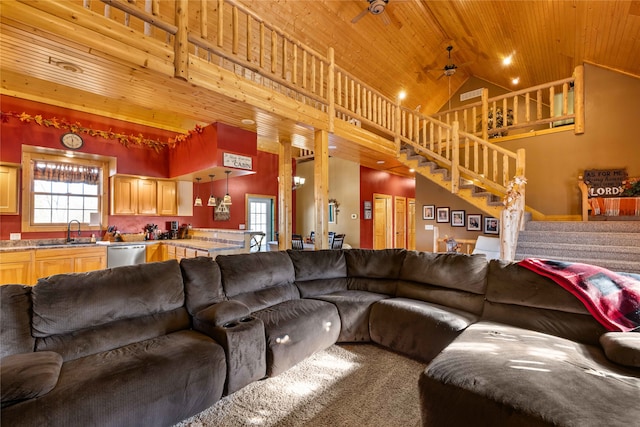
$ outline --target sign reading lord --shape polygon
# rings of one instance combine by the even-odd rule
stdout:
[[[621,182],[627,178],[627,174],[626,169],[598,170],[593,170],[585,170],[583,180],[589,187],[589,197],[616,197],[623,191]]]

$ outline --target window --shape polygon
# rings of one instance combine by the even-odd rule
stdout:
[[[68,157],[58,150],[39,150],[35,147],[25,147],[23,154],[23,180],[24,184],[22,231],[56,231],[64,229],[71,220],[78,220],[85,230],[99,230],[99,226],[90,226],[92,214],[98,213],[102,223],[106,224],[107,218],[106,176],[108,170],[108,162],[97,158]]]
[[[90,214],[99,212],[100,200],[100,168],[93,166],[36,161],[33,165],[33,211],[32,224],[54,224],[67,223],[72,220],[77,220],[82,223],[90,223]]]

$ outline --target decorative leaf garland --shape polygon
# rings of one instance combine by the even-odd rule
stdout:
[[[11,117],[17,119],[24,123],[29,123],[33,122],[41,126],[50,127],[57,129],[61,129],[68,130],[74,133],[81,133],[96,137],[100,137],[105,139],[116,140],[126,147],[132,144],[151,148],[158,152],[168,147],[174,147],[178,144],[187,140],[196,134],[201,134],[205,128],[199,125],[185,134],[179,134],[165,142],[157,140],[146,138],[142,134],[134,135],[129,135],[108,131],[96,130],[82,126],[79,122],[71,123],[65,119],[49,118],[45,118],[40,115],[31,115],[25,112],[20,113],[8,112],[0,112],[0,119],[2,123],[7,123]]]

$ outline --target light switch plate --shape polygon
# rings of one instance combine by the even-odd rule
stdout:
[[[426,225],[425,226],[425,230],[433,230],[434,228],[434,226],[429,224],[428,224]]]
[[[10,240],[21,240],[21,233],[10,233]]]

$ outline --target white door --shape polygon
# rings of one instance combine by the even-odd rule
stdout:
[[[273,217],[274,197],[248,196],[247,223],[247,229],[253,231],[261,231],[265,233],[265,237],[261,242],[259,249],[252,249],[254,250],[265,251],[267,247],[267,242],[273,240]]]

